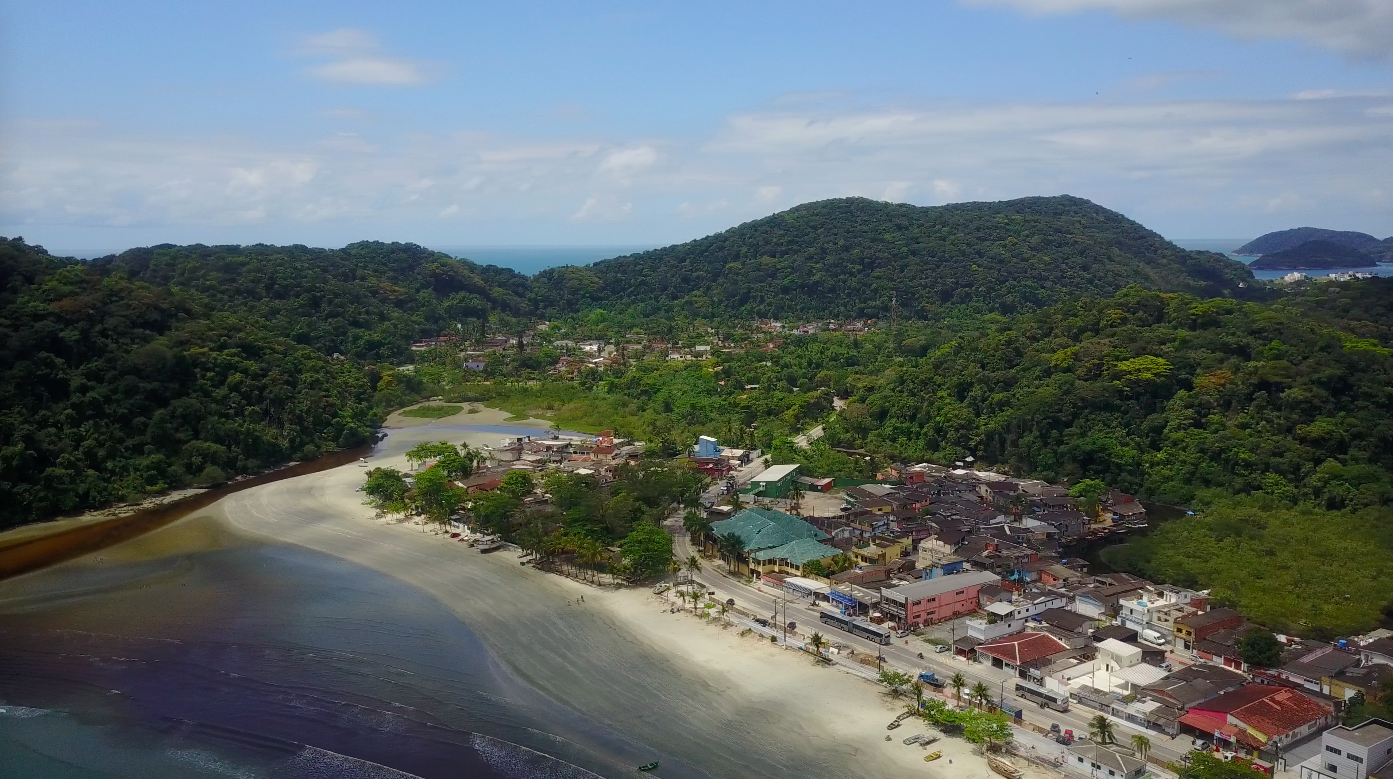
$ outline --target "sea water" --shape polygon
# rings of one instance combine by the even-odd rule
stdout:
[[[1177,239],[1172,242],[1184,249],[1222,253],[1233,259],[1250,265],[1257,257],[1236,255],[1232,253],[1249,241],[1242,239]],[[1393,264],[1381,263],[1373,267],[1349,268],[1340,268],[1297,271],[1311,277],[1322,277],[1337,273],[1346,273],[1351,272],[1368,273],[1379,276],[1393,276]],[[1263,280],[1275,280],[1294,272],[1289,270],[1254,270],[1254,277]]]
[[[429,597],[389,577],[322,554],[283,545],[239,544],[138,562],[58,567],[0,585],[0,777],[268,777],[292,779],[319,777],[547,777],[584,779],[630,771],[637,761],[655,756],[519,683],[497,663],[464,624]]]
[[[548,268],[563,266],[583,266],[601,260],[642,252],[656,247],[648,245],[597,245],[586,246],[438,246],[433,249],[483,265],[493,265],[510,268],[526,275],[531,275]]]

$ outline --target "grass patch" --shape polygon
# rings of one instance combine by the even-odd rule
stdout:
[[[429,404],[401,411],[402,416],[417,418],[436,419],[452,416],[463,410],[464,406],[454,405]]]

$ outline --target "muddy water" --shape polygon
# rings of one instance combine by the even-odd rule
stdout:
[[[333,557],[295,547],[257,543],[230,535],[211,520],[192,519],[97,559],[55,567],[0,586],[0,777],[400,777],[581,777],[627,773],[639,758],[651,754],[519,684],[455,616],[410,586]]]

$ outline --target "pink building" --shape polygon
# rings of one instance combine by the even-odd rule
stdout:
[[[984,584],[1000,584],[1001,578],[995,574],[983,571],[969,571],[961,573],[945,575],[883,590],[880,606],[881,611],[905,629],[912,629],[978,611],[978,591]]]

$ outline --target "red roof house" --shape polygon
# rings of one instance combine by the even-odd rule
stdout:
[[[979,661],[989,663],[995,667],[1021,672],[1025,668],[1046,664],[1049,657],[1070,650],[1068,646],[1049,634],[1037,632],[1024,632],[1005,636],[981,644],[976,647]]]
[[[1244,747],[1253,753],[1275,746],[1283,746],[1299,740],[1332,722],[1335,716],[1330,705],[1315,700],[1295,689],[1271,685],[1248,684],[1191,708],[1178,720],[1186,729],[1209,740],[1225,741]]]

